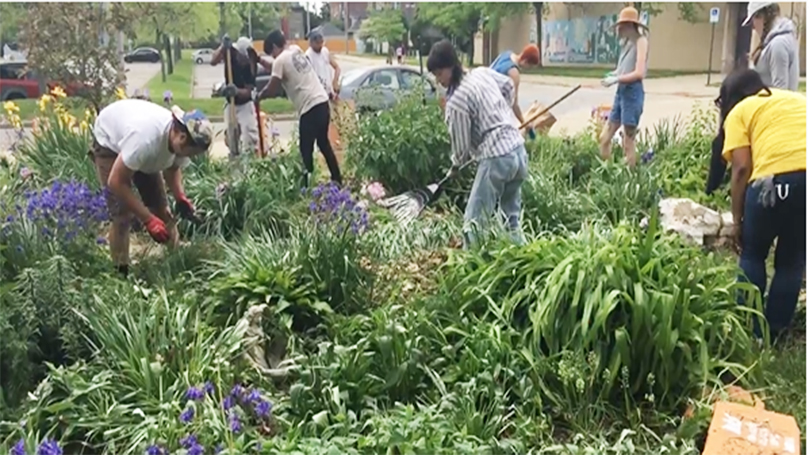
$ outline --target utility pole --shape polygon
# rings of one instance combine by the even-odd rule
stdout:
[[[219,2],[219,31],[220,39],[226,33],[225,20],[225,2]]]
[[[304,8],[306,12],[306,31],[305,36],[307,39],[310,32],[310,17],[309,6],[309,2],[305,2],[304,4]]]
[[[248,3],[248,35],[252,41],[253,38],[252,19],[252,3]]]
[[[343,1],[343,6],[344,21],[345,39],[345,55],[349,54],[349,19],[348,2]]]

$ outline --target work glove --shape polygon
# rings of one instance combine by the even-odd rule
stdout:
[[[228,34],[224,34],[222,37],[221,42],[221,46],[223,49],[227,49],[231,47],[232,43],[231,39]]]
[[[233,84],[227,84],[223,89],[223,96],[227,98],[233,98],[237,95],[238,91],[238,88]]]
[[[196,216],[195,211],[193,204],[189,201],[185,195],[181,195],[176,198],[175,206],[175,210],[181,217],[185,219],[196,223],[200,221],[198,217]]]
[[[144,225],[152,239],[159,243],[167,243],[170,237],[169,233],[165,224],[161,219],[156,216],[152,215]]]
[[[602,78],[601,85],[605,87],[610,87],[618,83],[618,77],[613,75],[614,76],[608,76],[603,79]]]
[[[534,129],[535,128],[530,127],[527,129],[527,133],[530,140],[535,140],[536,138],[536,133]]]

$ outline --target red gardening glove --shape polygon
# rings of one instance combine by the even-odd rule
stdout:
[[[156,242],[161,243],[165,243],[170,239],[169,233],[165,224],[161,219],[156,216],[152,215],[145,224],[145,227],[150,235]]]

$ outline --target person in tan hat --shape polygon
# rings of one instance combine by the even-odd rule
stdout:
[[[607,127],[603,131],[600,139],[601,157],[606,160],[611,156],[612,140],[619,128],[623,127],[622,145],[627,163],[631,168],[636,164],[635,137],[643,109],[645,94],[643,86],[643,80],[646,74],[649,45],[647,35],[648,29],[640,20],[638,10],[632,7],[625,7],[620,13],[615,25],[621,42],[621,51],[616,69],[608,74],[601,82],[605,88],[618,84]]]

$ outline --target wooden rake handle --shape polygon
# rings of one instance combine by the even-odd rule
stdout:
[[[574,87],[564,95],[547,107],[535,114],[529,119],[519,126],[520,130],[524,129],[529,126],[540,117],[548,112],[553,108],[569,97],[581,88],[581,84]]]

